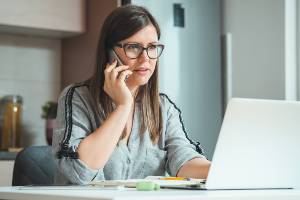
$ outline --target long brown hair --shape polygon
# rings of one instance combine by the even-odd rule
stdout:
[[[104,83],[104,72],[106,65],[109,61],[108,56],[108,51],[116,44],[120,41],[125,39],[131,36],[151,23],[155,27],[159,40],[160,36],[160,29],[158,24],[154,18],[149,12],[148,10],[143,7],[132,5],[126,5],[128,6],[123,6],[116,9],[107,17],[102,27],[98,44],[95,72],[91,79],[87,81],[90,86],[89,88],[102,120],[105,120],[113,110],[113,102],[103,89]],[[140,133],[144,133],[147,129],[149,130],[151,139],[153,143],[157,143],[159,136],[162,131],[162,119],[159,101],[158,80],[158,61],[156,64],[155,70],[152,75],[147,84],[140,86],[136,98],[140,103],[139,109],[141,114],[141,120]],[[119,139],[123,139],[126,135],[125,130]]]

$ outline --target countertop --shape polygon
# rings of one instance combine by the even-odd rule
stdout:
[[[17,156],[18,152],[12,152],[4,151],[0,151],[0,160],[15,160],[16,156]]]

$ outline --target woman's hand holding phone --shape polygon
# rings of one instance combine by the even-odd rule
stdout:
[[[122,105],[132,105],[133,101],[133,97],[130,91],[125,82],[126,77],[132,74],[132,71],[128,70],[129,66],[125,65],[117,66],[117,61],[116,59],[113,63],[109,64],[108,63],[104,72],[105,74],[104,91],[110,96],[117,106]]]

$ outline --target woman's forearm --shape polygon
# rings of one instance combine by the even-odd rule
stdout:
[[[197,178],[202,179],[206,179],[207,177],[211,162],[207,160],[204,158],[194,158],[194,159],[187,161],[179,170],[177,174],[177,176],[182,177]]]
[[[117,107],[103,123],[96,131],[92,133],[81,141],[78,148],[78,152],[80,160],[81,160],[92,169],[98,169],[103,168],[116,146],[118,142],[130,114],[131,108],[130,104],[129,106],[122,105]]]

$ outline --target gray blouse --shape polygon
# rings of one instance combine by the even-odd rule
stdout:
[[[59,98],[56,122],[53,138],[53,151],[57,165],[57,169],[54,180],[54,184],[85,184],[93,180],[129,179],[142,178],[152,175],[166,175],[166,173],[172,176],[176,176],[177,172],[184,163],[196,157],[205,158],[202,154],[202,150],[199,143],[196,143],[189,139],[186,133],[182,122],[180,110],[176,106],[165,94],[160,94],[160,104],[162,112],[163,130],[157,144],[152,144],[148,130],[144,134],[139,133],[140,117],[139,109],[135,110],[131,134],[127,144],[121,140],[118,143],[106,164],[103,168],[96,170],[89,168],[84,162],[79,159],[76,151],[80,141],[88,135],[96,130],[101,124],[100,116],[93,105],[92,97],[88,89],[88,85],[78,84],[76,85],[71,85],[64,89]]]

